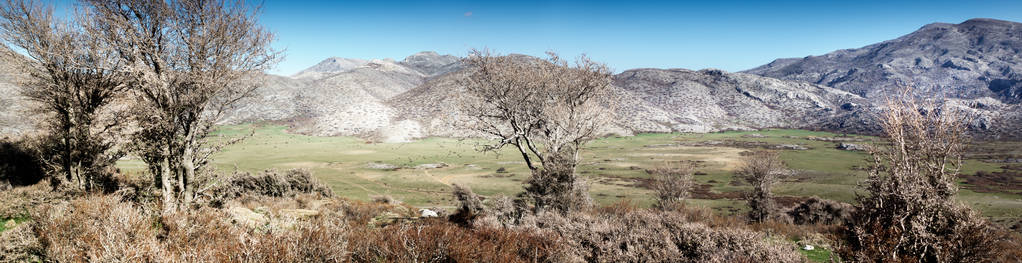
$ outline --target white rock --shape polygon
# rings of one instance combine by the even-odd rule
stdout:
[[[428,209],[420,209],[421,217],[426,218],[433,217],[437,217],[439,216],[438,213],[432,210]]]
[[[803,250],[809,251],[814,250],[814,246],[810,245],[805,245],[803,248]]]

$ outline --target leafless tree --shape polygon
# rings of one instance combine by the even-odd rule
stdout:
[[[756,151],[746,157],[743,163],[736,174],[742,179],[753,186],[753,190],[747,197],[747,201],[750,208],[749,219],[755,222],[761,222],[778,215],[779,210],[773,199],[772,192],[772,188],[787,172],[785,165],[780,159],[778,152],[768,151]]]
[[[888,99],[886,109],[879,119],[885,134],[886,143],[875,147],[870,151],[874,162],[864,186],[869,195],[859,196],[856,211],[851,218],[849,240],[853,251],[847,254],[852,257],[874,261],[967,262],[983,262],[993,259],[993,245],[1000,238],[979,215],[956,200],[958,175],[963,163],[962,156],[966,139],[965,115],[962,111],[929,103],[919,103],[912,99]]]
[[[134,148],[147,164],[162,192],[165,211],[188,207],[194,195],[196,173],[209,163],[211,155],[224,146],[226,142],[210,140],[210,134],[223,113],[240,100],[249,97],[258,86],[258,77],[278,60],[280,53],[269,46],[274,36],[257,22],[258,9],[242,1],[216,0],[184,0],[174,1],[152,0],[85,0],[93,17],[88,25],[89,32],[101,37],[113,47],[131,75],[133,93],[137,96],[136,116],[141,129],[137,134]]]
[[[604,64],[598,63],[585,56],[581,56],[572,64],[550,52],[547,61],[524,56],[504,56],[494,55],[486,51],[473,51],[466,60],[473,69],[465,86],[470,96],[461,104],[464,110],[472,119],[471,128],[497,138],[496,144],[486,146],[485,150],[497,150],[509,145],[516,149],[532,172],[525,194],[534,199],[537,212],[551,207],[559,211],[567,211],[588,205],[588,186],[577,178],[575,171],[580,158],[579,152],[584,144],[597,137],[600,130],[610,120],[614,103],[607,97],[610,84],[610,71]]]
[[[672,210],[680,208],[686,199],[690,197],[690,192],[693,186],[692,176],[693,176],[691,165],[685,163],[677,162],[675,163],[668,163],[650,171],[653,178],[652,186],[657,195],[657,201],[654,207],[664,210]]]
[[[125,89],[124,76],[119,70],[121,66],[109,46],[85,31],[77,21],[63,21],[53,17],[53,8],[29,0],[7,0],[0,8],[0,28],[6,47],[23,51],[17,53],[8,48],[5,53],[6,60],[26,75],[19,78],[23,89],[23,95],[37,102],[46,117],[45,126],[48,132],[42,140],[40,150],[45,162],[57,179],[73,189],[91,191],[96,187],[97,180],[110,173],[109,168],[124,154],[115,148],[121,127],[118,112],[109,106]]]

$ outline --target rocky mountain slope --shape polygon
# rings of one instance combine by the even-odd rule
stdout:
[[[927,25],[912,33],[895,39],[855,49],[838,50],[821,56],[781,59],[744,72],[774,78],[806,82],[833,87],[863,96],[875,104],[888,96],[896,96],[906,87],[911,87],[914,96],[925,99],[948,99],[948,103],[971,114],[973,120],[971,129],[978,135],[996,138],[1022,138],[1022,121],[1022,77],[1022,23],[990,19],[971,19],[959,24],[937,23]],[[820,127],[828,129],[838,128],[859,132],[876,129],[875,124],[869,123],[869,114],[860,113],[829,120],[828,124]]]
[[[615,75],[611,94],[620,105],[616,110],[617,117],[613,127],[608,127],[606,131],[621,134],[630,134],[636,132],[705,132],[736,129],[741,130],[769,127],[808,127],[812,120],[826,119],[845,112],[841,110],[841,105],[863,103],[863,99],[853,94],[831,88],[815,85],[767,78],[749,74],[729,73],[718,70],[695,71],[679,69],[635,69]],[[391,99],[387,103],[399,111],[398,119],[420,125],[419,132],[430,135],[449,136],[467,133],[457,127],[469,118],[458,113],[457,100],[464,91],[458,80],[466,76],[465,72],[456,72],[436,79]]]
[[[395,113],[394,109],[383,102],[420,85],[436,75],[460,68],[459,59],[453,56],[438,54],[434,52],[421,52],[410,56],[401,61],[386,59],[363,60],[355,59],[330,58],[291,77],[265,75],[265,85],[253,99],[240,104],[222,123],[229,124],[259,121],[270,121],[287,123],[293,127],[293,131],[306,134],[325,136],[344,135],[369,135],[390,124]]]
[[[729,73],[719,70],[711,69],[696,71],[680,69],[638,69],[623,72],[614,77],[615,85],[623,88],[649,103],[669,113],[678,124],[674,126],[674,130],[688,130],[701,132],[732,129],[748,129],[770,127],[792,127],[797,128],[810,127],[819,120],[831,118],[854,110],[854,105],[859,105],[865,102],[860,96],[828,87],[799,82],[781,80],[741,73]]]
[[[971,126],[976,133],[993,138],[1022,139],[1022,52],[1022,24],[988,19],[973,19],[960,24],[930,24],[907,36],[857,49],[840,50],[821,56],[779,60],[744,72],[732,73],[711,69],[697,71],[681,69],[632,69],[614,75],[611,93],[621,106],[616,109],[615,123],[606,132],[621,134],[641,132],[708,132],[733,129],[751,129],[775,127],[821,129],[858,133],[876,133],[879,128],[873,119],[881,110],[882,98],[905,86],[912,86],[921,98],[946,98],[945,103],[971,113]],[[401,60],[331,58],[289,77],[265,75],[262,80],[266,84],[255,97],[242,103],[227,115],[223,123],[271,122],[289,125],[292,132],[321,136],[352,135],[387,141],[402,141],[431,136],[463,136],[472,134],[459,127],[468,119],[459,113],[457,106],[464,93],[461,83],[469,71],[459,57],[420,51]],[[23,112],[27,104],[15,96],[2,96],[0,100],[0,133],[14,133],[28,129]],[[0,81],[0,93],[16,95],[16,86]]]
[[[801,81],[838,88],[869,98],[876,98],[895,93],[902,87],[914,87],[920,96],[972,99],[986,97],[992,97],[1006,103],[1022,103],[1022,23],[989,19],[972,19],[959,24],[936,23],[927,25],[912,33],[895,39],[859,48],[840,50],[820,56],[810,56],[803,58],[780,59],[745,72],[774,78]]]

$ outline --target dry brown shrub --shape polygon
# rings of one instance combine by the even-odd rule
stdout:
[[[370,196],[370,198],[373,202],[377,203],[386,204],[392,204],[396,205],[401,204],[401,201],[396,199],[389,195],[372,195],[374,196]]]
[[[456,211],[449,218],[450,221],[466,226],[471,224],[476,218],[484,213],[486,209],[480,197],[473,192],[469,187],[456,184],[454,184],[452,188],[452,192],[459,205]]]
[[[455,224],[433,219],[421,223],[392,225],[382,228],[361,228],[353,229],[350,238],[351,262],[554,262],[560,250],[557,240],[535,232],[500,228],[486,228],[472,229],[461,227]]]
[[[30,224],[22,223],[13,228],[0,233],[0,263],[31,262],[42,262],[42,258],[43,250],[41,245],[35,235]]]
[[[47,204],[56,204],[68,198],[65,193],[56,191],[51,191],[51,187],[45,183],[40,183],[34,185],[23,187],[16,187],[10,190],[0,191],[0,219],[26,217],[35,213],[42,207]]]
[[[540,229],[548,229],[560,234],[566,244],[566,252],[571,256],[570,261],[585,262],[783,262],[803,262],[803,257],[790,245],[772,242],[763,234],[740,228],[723,227],[719,228],[712,228],[700,223],[688,222],[683,215],[670,212],[655,212],[648,210],[640,210],[621,215],[607,214],[597,215],[578,213],[563,216],[552,213],[544,213],[538,220]]]
[[[854,208],[851,204],[815,197],[811,198],[801,203],[790,209],[787,213],[792,220],[794,224],[822,224],[841,225],[848,221]]]
[[[296,222],[286,228],[254,229],[231,223],[227,214],[222,211],[210,208],[203,208],[189,213],[180,213],[164,217],[162,221],[165,229],[163,260],[167,262],[343,262],[346,258],[347,223],[342,218],[335,215],[320,215]]]
[[[128,204],[119,202],[118,198],[111,196],[89,196],[49,207],[36,219],[36,233],[44,249],[47,260],[58,262],[151,262],[157,260],[160,248],[156,238],[160,231],[155,226],[155,216],[144,212]]]
[[[268,212],[273,227],[253,227],[232,223],[231,216],[221,210],[205,207],[195,210],[159,216],[120,201],[117,195],[85,197],[51,207],[35,219],[35,232],[38,237],[47,260],[57,262],[340,262],[346,260],[348,224],[337,208],[329,205],[320,205],[321,210],[313,215],[299,217],[289,216],[280,209]],[[261,201],[286,203],[278,207],[295,207],[287,201],[266,199]]]
[[[293,197],[300,194],[312,193],[325,197],[333,196],[332,190],[313,176],[308,169],[290,169],[285,171],[267,170],[256,175],[243,172],[237,172],[219,182],[212,182],[209,190],[203,192],[204,197],[215,206],[219,206],[226,202],[243,196],[250,195],[277,197]]]

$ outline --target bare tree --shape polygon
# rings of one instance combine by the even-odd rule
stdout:
[[[86,0],[94,17],[88,28],[116,48],[118,57],[123,60],[132,76],[132,89],[138,100],[135,114],[142,128],[136,137],[135,149],[147,164],[163,194],[164,211],[188,207],[195,194],[195,175],[209,163],[210,156],[226,144],[210,140],[210,134],[223,113],[240,100],[250,96],[258,86],[257,78],[278,60],[280,53],[269,46],[274,36],[257,22],[258,9],[242,1],[204,0],[165,1],[161,0]]]
[[[874,162],[864,187],[868,194],[857,198],[859,202],[849,224],[849,241],[852,252],[847,256],[874,261],[967,262],[984,262],[993,258],[993,245],[1000,237],[978,214],[956,200],[958,175],[963,163],[962,156],[966,139],[965,115],[962,111],[929,103],[919,103],[912,99],[888,99],[885,112],[880,116],[879,121],[884,131],[886,143],[872,148],[870,152]]]
[[[670,210],[677,209],[684,205],[684,201],[690,196],[690,192],[693,186],[692,176],[693,176],[691,165],[681,162],[669,163],[649,171],[653,178],[652,188],[657,193],[657,201],[654,207],[664,210]]]
[[[472,119],[471,128],[497,138],[496,144],[486,146],[485,150],[497,150],[509,145],[516,149],[532,172],[525,194],[534,199],[537,212],[550,207],[560,211],[567,211],[588,205],[589,200],[587,186],[577,178],[575,171],[580,158],[579,152],[584,144],[597,137],[600,130],[610,120],[614,103],[609,99],[610,71],[605,65],[593,61],[585,56],[578,58],[573,65],[551,52],[547,61],[523,56],[497,56],[485,51],[473,51],[466,60],[473,69],[466,84],[468,99],[461,104],[464,110]]]
[[[756,151],[746,157],[742,165],[736,174],[742,179],[753,186],[753,190],[747,197],[747,201],[750,208],[749,219],[755,222],[761,222],[778,215],[779,210],[773,199],[772,192],[772,187],[785,175],[787,171],[777,152],[767,151]]]
[[[48,132],[42,140],[41,154],[49,169],[65,186],[88,191],[94,190],[98,179],[111,173],[108,169],[124,154],[115,148],[120,130],[120,119],[109,104],[122,94],[124,75],[119,71],[120,65],[109,47],[88,33],[75,21],[62,21],[54,18],[52,7],[47,7],[33,1],[19,0],[8,0],[0,8],[0,28],[6,46],[23,51],[27,59],[9,49],[5,56],[9,62],[28,75],[22,78],[23,95],[37,102],[46,117],[45,126]]]

